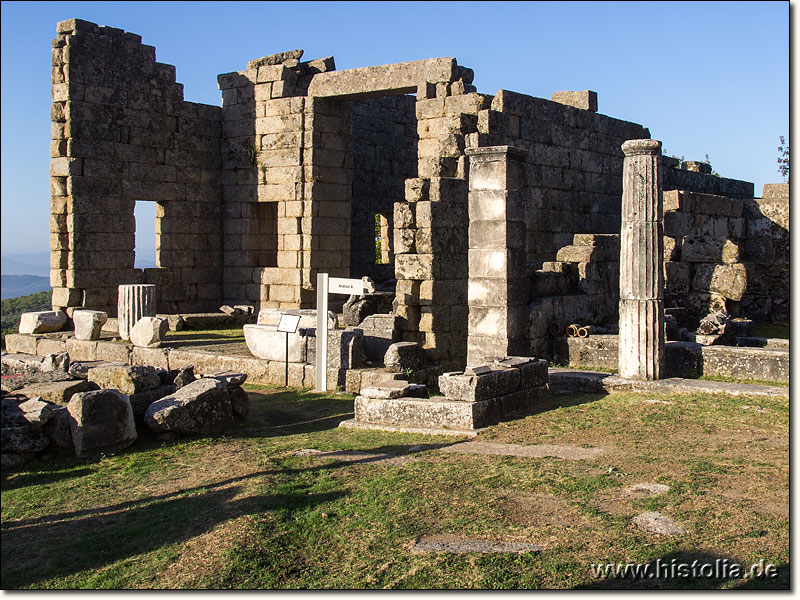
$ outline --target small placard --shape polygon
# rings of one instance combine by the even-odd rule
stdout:
[[[329,293],[356,295],[363,295],[365,290],[365,285],[363,279],[356,279],[338,278],[330,277],[328,288]]]
[[[301,315],[282,314],[276,331],[290,333],[295,333],[297,329]]]

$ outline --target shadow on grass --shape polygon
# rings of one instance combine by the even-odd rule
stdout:
[[[285,494],[268,494],[237,498],[243,491],[242,486],[230,484],[265,474],[256,473],[196,488],[95,509],[90,509],[54,515],[47,519],[31,519],[3,524],[3,589],[15,589],[31,586],[48,579],[67,577],[84,571],[97,570],[121,560],[150,552],[177,542],[183,542],[209,531],[219,524],[243,515],[275,510],[301,511],[317,505],[332,502],[344,496],[345,492],[310,493],[304,488]],[[95,586],[91,582],[71,586]]]
[[[54,470],[52,465],[48,465],[47,467],[43,467],[39,470],[23,474],[15,474],[14,472],[4,471],[2,477],[2,489],[16,489],[33,485],[46,485],[77,477],[81,477],[93,473],[93,470],[88,468],[76,469]],[[20,467],[23,468],[30,468],[27,464]],[[70,462],[75,463],[71,459]]]
[[[789,589],[789,571],[788,564],[775,565],[775,576],[750,577],[743,579],[746,570],[749,574],[752,565],[740,562],[732,558],[712,553],[693,551],[676,551],[642,565],[635,565],[641,568],[637,577],[632,570],[627,576],[616,577],[612,573],[617,564],[611,565],[611,571],[605,576],[600,576],[595,582],[576,586],[579,590],[651,590],[690,589],[703,590],[718,589],[731,580],[735,581],[732,589]],[[741,565],[742,570],[738,571],[735,565]],[[766,567],[766,561],[762,567]]]

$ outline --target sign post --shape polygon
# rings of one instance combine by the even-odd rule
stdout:
[[[289,333],[295,333],[299,323],[300,315],[282,314],[276,331],[285,332],[285,387],[288,387],[288,367],[289,337]]]
[[[361,295],[374,292],[374,285],[371,279],[367,277],[360,279],[332,278],[326,273],[317,273],[317,312],[315,377],[316,381],[315,392],[327,392],[327,360],[328,306],[328,293],[350,295]]]

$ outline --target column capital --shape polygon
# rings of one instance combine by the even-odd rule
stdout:
[[[524,160],[529,153],[527,150],[512,146],[505,145],[503,146],[496,146],[472,148],[466,148],[465,152],[470,158],[470,160],[498,160],[504,155],[513,160]]]
[[[625,156],[646,155],[656,155],[660,153],[662,144],[659,140],[645,139],[633,139],[624,142],[621,147]]]

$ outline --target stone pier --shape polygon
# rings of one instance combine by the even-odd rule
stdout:
[[[118,289],[118,321],[120,337],[124,340],[129,340],[131,331],[136,323],[144,316],[156,316],[156,300],[155,296],[156,288],[155,284],[130,284],[128,285],[120,285]]]
[[[624,155],[620,250],[619,352],[619,376],[626,379],[655,380],[663,376],[665,332],[663,299],[664,293],[664,282],[662,266],[663,244],[663,204],[659,178],[660,141],[638,138],[621,144]]]
[[[468,301],[469,306],[467,364],[473,366],[509,356],[526,354],[528,313],[525,202],[522,191],[525,185],[525,167],[526,151],[508,145],[482,148],[467,149],[470,165],[468,206],[469,212],[469,248],[468,252],[469,274]]]

